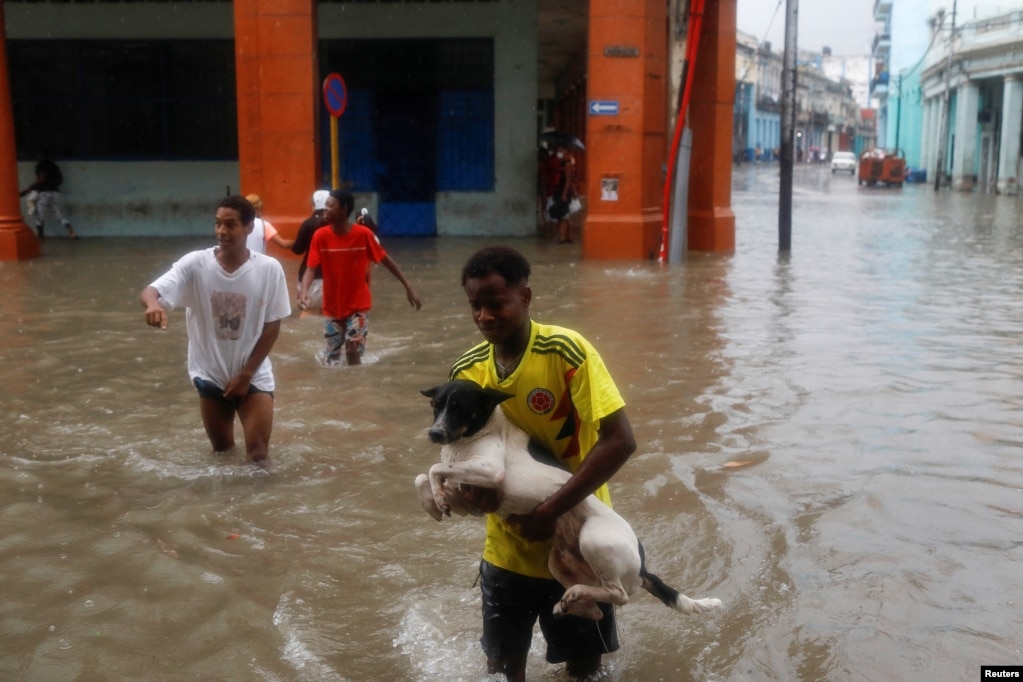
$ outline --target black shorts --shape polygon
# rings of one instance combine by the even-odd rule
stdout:
[[[480,565],[483,620],[483,635],[480,641],[488,658],[503,660],[514,654],[524,655],[528,651],[532,638],[534,624],[539,620],[541,630],[547,643],[546,659],[550,664],[589,659],[618,650],[619,646],[613,605],[602,603],[598,604],[604,616],[599,622],[572,615],[555,618],[552,610],[566,590],[556,580],[533,578],[502,569],[482,560]]]
[[[232,398],[228,398],[224,397],[224,388],[218,386],[212,382],[197,377],[193,379],[193,383],[200,397],[212,399],[216,400],[237,410],[241,404],[241,399],[236,397]],[[247,395],[258,393],[268,393],[273,399],[273,392],[261,390],[256,388],[250,384]]]

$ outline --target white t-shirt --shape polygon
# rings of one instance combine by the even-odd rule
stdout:
[[[174,263],[170,270],[151,284],[159,292],[161,305],[169,309],[180,306],[186,306],[186,326],[188,337],[188,370],[190,378],[201,378],[222,387],[244,366],[266,324],[290,316],[290,298],[283,269],[276,259],[250,251],[250,259],[234,272],[228,274],[217,261],[214,248],[190,252]],[[260,390],[273,391],[275,386],[271,363],[268,356],[252,376],[251,385]]]
[[[258,217],[254,219],[254,224],[252,232],[247,236],[247,247],[252,251],[263,254],[266,254],[266,245],[278,232],[271,223]]]

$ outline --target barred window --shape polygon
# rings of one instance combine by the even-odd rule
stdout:
[[[29,161],[44,153],[67,159],[237,160],[237,118],[233,40],[174,41],[64,40],[12,40],[7,43],[15,132],[19,157]]]

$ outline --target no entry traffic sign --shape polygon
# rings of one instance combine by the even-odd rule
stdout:
[[[323,97],[326,108],[331,115],[330,126],[331,168],[332,188],[337,189],[339,185],[339,151],[338,118],[344,113],[347,103],[347,88],[344,80],[337,72],[329,74],[325,79],[322,88]]]
[[[335,118],[339,117],[344,113],[347,103],[347,88],[344,79],[336,72],[328,75],[325,79],[322,88],[324,102],[329,113]]]

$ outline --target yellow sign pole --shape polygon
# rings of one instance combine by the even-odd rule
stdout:
[[[339,157],[338,134],[338,118],[331,115],[330,126],[331,161],[332,183],[332,189],[339,189]]]

